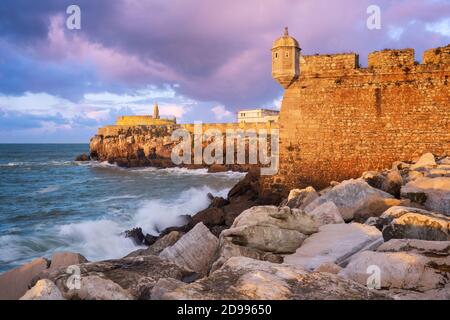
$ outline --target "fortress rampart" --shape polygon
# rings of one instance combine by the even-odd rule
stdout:
[[[339,181],[358,176],[366,170],[376,170],[386,168],[399,159],[410,160],[426,152],[438,154],[450,154],[450,46],[428,50],[424,53],[422,65],[414,61],[414,49],[396,50],[387,50],[371,53],[368,58],[368,68],[360,68],[357,53],[328,55],[300,56],[299,60],[300,70],[299,74],[287,88],[284,94],[279,121],[280,129],[280,169],[278,175],[262,180],[262,193],[272,193],[275,189],[284,195],[291,188],[312,185],[319,188],[328,186],[331,180]],[[286,78],[278,81],[284,86]]]

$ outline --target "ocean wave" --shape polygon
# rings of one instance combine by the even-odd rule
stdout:
[[[141,197],[137,195],[123,195],[121,196],[112,196],[101,199],[95,201],[93,202],[99,203],[103,203],[112,201],[122,199],[136,199]]]
[[[134,244],[132,240],[123,236],[122,233],[128,227],[112,220],[104,219],[102,220],[88,221],[63,225],[59,229],[58,235],[63,238],[65,242],[70,243],[69,250],[79,252],[92,261],[99,260],[119,258],[140,247]]]
[[[60,187],[59,185],[50,185],[50,186],[43,188],[37,191],[36,192],[36,193],[41,194],[49,193],[57,191],[61,188]]]
[[[218,190],[207,186],[204,186],[200,188],[191,188],[182,192],[176,197],[170,201],[165,201],[158,199],[143,201],[133,218],[133,225],[142,228],[145,233],[149,233],[154,235],[158,235],[163,230],[168,227],[175,226],[179,226],[185,223],[184,219],[181,215],[189,215],[191,216],[199,211],[204,209],[209,205],[210,201],[207,196],[208,192],[218,196],[226,197],[229,189]]]

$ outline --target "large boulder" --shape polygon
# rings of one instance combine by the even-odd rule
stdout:
[[[302,243],[306,236],[318,231],[320,226],[331,223],[344,223],[336,207],[331,201],[320,206],[309,212],[305,212],[299,209],[290,209],[289,207],[261,206],[253,207],[245,211],[239,216],[235,220],[230,229],[224,230],[221,234],[221,238],[227,238],[233,244],[267,252],[279,253],[293,253]]]
[[[49,263],[46,259],[42,258],[37,258],[29,263],[11,270],[0,275],[0,300],[16,300],[23,296],[27,291],[30,287],[33,278],[43,271],[47,269]]]
[[[60,291],[55,284],[51,281],[47,279],[42,279],[37,282],[34,287],[27,291],[24,296],[21,297],[20,300],[64,300],[64,299]]]
[[[438,177],[434,178],[426,177],[422,177],[409,182],[401,188],[401,196],[412,200],[413,201],[423,204],[426,209],[448,215],[450,215],[450,177]]]
[[[198,223],[194,228],[180,238],[174,245],[163,250],[159,256],[174,262],[176,264],[194,271],[205,276],[207,274],[215,256],[219,242],[217,238],[209,230],[203,223]]]
[[[391,240],[378,248],[377,252],[371,251],[364,251],[352,257],[347,267],[340,272],[339,275],[356,281],[362,284],[366,284],[369,276],[371,276],[376,267],[379,271],[379,284],[382,289],[400,289],[420,291],[424,291],[443,288],[448,283],[450,274],[450,258],[448,254],[449,241],[444,245],[438,242],[412,240]],[[436,257],[435,252],[441,252]]]
[[[384,240],[407,238],[408,239],[435,240],[438,241],[446,241],[450,240],[450,218],[439,214],[416,208],[395,206],[390,208],[381,216],[379,221],[377,222],[382,230]]]
[[[54,270],[58,268],[71,266],[72,265],[77,265],[79,264],[88,262],[88,261],[85,257],[78,253],[66,252],[57,252],[52,255],[51,262],[49,270]]]
[[[161,299],[184,300],[287,300],[352,299],[389,299],[387,296],[374,292],[355,282],[340,278],[333,274],[316,272],[310,273],[296,266],[278,264],[241,257],[232,257],[220,269],[212,273],[209,277],[201,279],[191,284],[169,283],[162,281],[155,286],[154,291],[162,293],[154,296]]]
[[[348,224],[332,224],[321,226],[318,232],[307,238],[294,254],[285,256],[284,263],[298,266],[308,270],[313,270],[322,264],[328,262],[335,263],[339,265],[343,264],[353,255],[360,251],[376,247],[382,243],[382,237],[381,233],[377,228],[357,223],[352,223]]]
[[[342,217],[346,221],[352,220],[356,217],[367,218],[371,216],[379,216],[388,208],[399,203],[394,199],[392,195],[378,189],[372,187],[362,179],[350,179],[352,180],[347,180],[334,187],[329,191],[309,204],[305,209],[306,211],[310,211],[327,202],[332,201],[338,208]]]
[[[109,280],[119,286],[135,299],[149,299],[151,291],[155,283],[161,278],[172,278],[184,281],[192,281],[196,276],[192,270],[188,270],[177,265],[167,260],[152,255],[142,256],[79,264],[72,270],[77,272],[68,273],[63,267],[48,273],[41,273],[34,281],[36,282],[41,279],[45,278],[54,282],[66,299],[78,299],[82,297],[88,299],[97,295],[109,295],[109,288],[115,292],[119,291],[123,293],[117,286],[111,286]],[[83,291],[83,283],[87,286],[93,286],[92,290],[95,290],[96,283],[107,291],[103,293],[98,292],[94,295],[91,291]],[[77,281],[77,274],[82,285],[78,288],[74,285]],[[88,278],[92,276],[97,276],[108,282],[101,281],[95,278]],[[86,278],[85,283],[81,282]]]

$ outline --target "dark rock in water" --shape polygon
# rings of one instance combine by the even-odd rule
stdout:
[[[230,202],[222,197],[213,197],[209,206],[209,208],[221,208],[229,204]]]
[[[134,228],[130,230],[126,230],[124,233],[125,237],[130,238],[131,238],[136,245],[143,245],[143,244],[148,246],[153,244],[158,238],[157,236],[153,236],[149,234],[144,235],[143,231],[142,233],[142,228]]]
[[[166,248],[173,245],[182,237],[184,233],[176,231],[173,231],[158,239],[146,249],[139,249],[128,254],[125,258],[131,257],[135,257],[143,255],[157,255]],[[158,237],[153,237],[156,238]]]
[[[82,155],[78,155],[75,159],[75,161],[90,161],[91,159],[91,157],[89,155],[85,154],[80,154]]]
[[[136,245],[142,245],[144,241],[145,237],[145,236],[143,233],[141,228],[134,228],[130,230],[126,230],[124,233],[125,237],[130,238],[131,238]]]

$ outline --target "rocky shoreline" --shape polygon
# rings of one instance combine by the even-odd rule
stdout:
[[[44,300],[76,299],[89,300],[120,299],[126,300],[139,299],[277,299],[450,299],[450,158],[426,154],[412,162],[395,162],[389,170],[365,172],[360,178],[337,182],[322,190],[316,190],[312,187],[291,190],[288,197],[275,205],[261,205],[258,197],[259,183],[258,170],[252,169],[229,193],[226,199],[211,195],[209,207],[186,219],[185,226],[163,229],[158,237],[146,236],[138,228],[124,233],[140,244],[147,244],[147,248],[132,252],[124,258],[90,263],[80,254],[66,252],[54,254],[51,261],[41,258],[0,275],[0,299]]]

